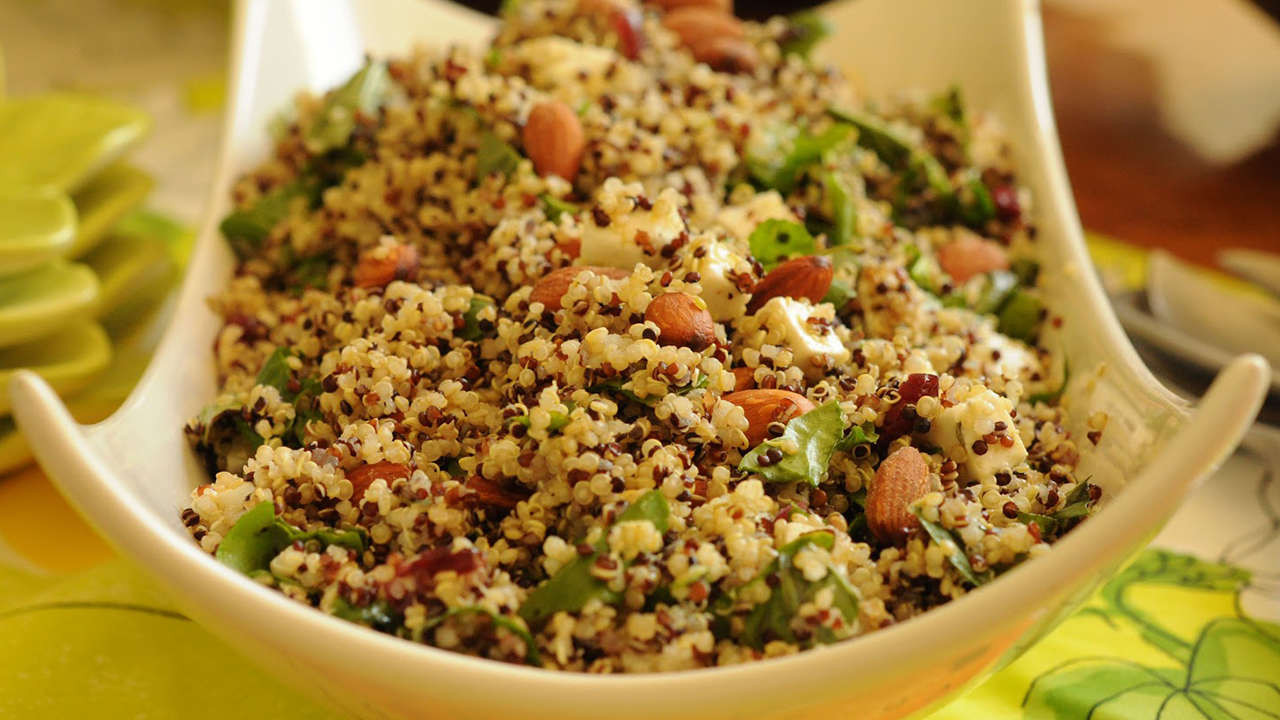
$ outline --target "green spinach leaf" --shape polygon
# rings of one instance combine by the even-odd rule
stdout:
[[[1025,289],[1016,289],[998,312],[998,331],[1008,336],[1029,343],[1035,342],[1044,313],[1044,306],[1039,297]]]
[[[463,315],[464,323],[463,327],[455,331],[455,335],[465,340],[474,341],[481,339],[484,335],[480,325],[479,313],[486,308],[494,306],[494,301],[489,297],[482,295],[474,295],[471,300],[468,310]]]
[[[784,55],[796,55],[807,60],[815,46],[833,33],[834,27],[827,19],[818,13],[810,10],[795,13],[787,17],[788,29],[778,44]]]
[[[288,215],[292,203],[298,198],[309,198],[311,190],[304,182],[294,181],[266,193],[252,206],[229,213],[218,226],[236,256],[242,260],[252,256],[260,249],[274,227]]]
[[[378,599],[363,607],[354,606],[341,597],[337,597],[331,612],[334,616],[379,630],[383,632],[391,632],[398,628],[403,622],[402,616],[392,608],[386,600]]]
[[[829,550],[834,546],[834,535],[828,531],[816,531],[803,535],[780,549],[777,557],[758,575],[735,592],[723,596],[713,607],[713,611],[723,616],[731,612],[742,589],[757,584],[765,584],[771,588],[769,598],[753,608],[747,616],[739,640],[744,644],[760,650],[772,638],[796,643],[797,639],[791,624],[801,606],[814,600],[819,593],[830,588],[832,592],[832,607],[838,611],[846,623],[855,622],[858,611],[858,597],[851,585],[832,568],[817,582],[808,581],[802,572],[794,566],[794,558],[802,550],[811,545]],[[838,639],[829,629],[823,628],[813,638],[819,643],[830,643]]]
[[[327,94],[318,115],[303,140],[308,152],[319,154],[347,145],[355,127],[357,114],[371,114],[377,111],[387,99],[392,87],[391,77],[384,62],[375,61],[367,64],[338,88]]]
[[[553,196],[547,193],[543,193],[539,197],[544,213],[549,220],[554,223],[558,223],[563,215],[575,215],[580,212],[582,208],[575,204]]]
[[[366,546],[366,537],[362,529],[338,530],[323,528],[311,531],[304,531],[291,525],[276,517],[273,502],[263,501],[242,515],[225,537],[215,553],[215,557],[225,564],[245,574],[268,570],[272,559],[295,541],[307,542],[313,540],[324,546],[337,545],[362,554]]]
[[[788,422],[782,436],[764,441],[745,455],[739,466],[739,470],[760,476],[769,483],[787,483],[804,482],[816,488],[826,474],[831,458],[838,444],[845,436],[845,428],[838,401],[833,400]],[[777,463],[761,462],[766,454],[775,448],[784,455]],[[781,447],[794,444],[796,452],[788,453]]]
[[[940,201],[949,204],[955,193],[954,187],[944,167],[933,155],[909,140],[882,120],[868,114],[832,108],[829,113],[839,121],[850,124],[858,130],[857,142],[876,153],[891,168],[907,172],[934,192]]]
[[[615,604],[621,601],[621,595],[609,588],[606,583],[592,574],[591,570],[597,559],[608,550],[606,532],[590,554],[577,556],[544,582],[529,593],[519,610],[519,614],[530,627],[538,627],[559,611],[577,612],[594,598],[606,604]],[[616,522],[650,521],[659,532],[665,533],[669,523],[670,507],[662,491],[654,489],[643,494],[618,516]]]
[[[499,138],[491,131],[487,131],[482,134],[477,154],[476,167],[477,172],[480,177],[485,177],[495,174],[509,175],[516,170],[521,159],[520,155],[514,147]]]
[[[963,542],[950,531],[938,523],[925,519],[918,505],[913,504],[910,508],[910,512],[918,519],[922,527],[934,542],[946,552],[950,563],[969,584],[976,587],[990,581],[995,576],[990,570],[975,574],[967,554]]]
[[[777,190],[785,196],[797,186],[802,175],[808,167],[820,161],[824,153],[834,148],[853,134],[847,125],[835,124],[816,136],[794,126],[776,128],[767,134],[764,141],[747,153],[745,164],[749,175],[760,186]]]
[[[524,624],[514,619],[480,606],[466,606],[451,608],[441,615],[428,621],[424,626],[422,632],[424,633],[438,626],[450,618],[466,615],[479,615],[487,617],[492,622],[494,626],[502,628],[522,639],[526,646],[526,664],[538,666],[541,662],[540,655],[535,638]]]
[[[767,268],[771,268],[785,258],[796,258],[814,254],[817,250],[816,241],[804,226],[795,222],[779,219],[769,219],[759,224],[750,235],[748,240],[752,256]]]

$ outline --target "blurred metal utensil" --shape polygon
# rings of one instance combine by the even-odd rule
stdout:
[[[1280,295],[1280,254],[1263,251],[1239,248],[1229,248],[1218,252],[1216,258],[1219,264],[1226,269],[1244,279],[1275,294]]]

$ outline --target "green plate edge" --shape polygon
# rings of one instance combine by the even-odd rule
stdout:
[[[94,377],[109,365],[112,357],[111,342],[105,330],[95,322],[83,321],[74,324],[57,333],[33,342],[0,349],[0,387],[6,388],[15,371],[24,368],[30,369],[42,377],[61,395],[70,395],[86,387]],[[0,414],[9,414],[13,408],[7,391],[0,394]]]
[[[140,205],[154,186],[153,178],[142,170],[126,163],[116,163],[90,179],[87,184],[78,191],[73,198],[79,221],[75,239],[66,252],[68,257],[78,258],[91,250],[106,237],[108,232],[120,219]]]
[[[131,106],[110,99],[79,93],[55,92],[35,96],[0,100],[0,156],[7,159],[0,167],[0,188],[49,188],[72,194],[105,167],[115,162],[150,130],[151,120],[147,114]]]
[[[0,190],[0,210],[9,220],[0,219],[0,277],[22,273],[63,255],[74,241],[77,223],[75,208],[65,194],[51,190]],[[6,230],[2,225],[6,222],[13,223],[15,214],[27,212],[26,223],[31,226],[23,230],[20,222]]]
[[[28,342],[53,334],[69,324],[92,313],[100,296],[98,278],[90,267],[82,264],[56,260],[22,274],[0,279],[0,348]]]

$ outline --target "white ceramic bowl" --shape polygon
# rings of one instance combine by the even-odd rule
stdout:
[[[936,89],[957,81],[973,107],[994,110],[1007,125],[1024,177],[1035,193],[1043,257],[1053,307],[1066,318],[1061,336],[1075,376],[1067,398],[1074,406],[1107,410],[1111,419],[1100,447],[1085,454],[1082,470],[1107,487],[1107,506],[1046,555],[959,600],[882,632],[782,659],[720,669],[641,676],[594,676],[553,672],[481,660],[413,644],[321,614],[248,580],[201,551],[182,528],[177,514],[191,488],[206,478],[182,437],[181,426],[216,392],[209,348],[219,323],[203,300],[225,284],[233,258],[215,230],[227,209],[230,182],[267,152],[266,121],[301,87],[324,88],[355,69],[365,48],[376,54],[404,51],[413,41],[482,43],[491,27],[487,19],[436,0],[243,0],[239,6],[226,137],[208,216],[173,320],[151,367],[125,406],[109,420],[91,427],[78,426],[49,387],[31,373],[17,378],[11,390],[17,417],[41,461],[73,503],[119,550],[150,571],[198,619],[268,669],[367,717],[547,718],[797,718],[898,717],[933,706],[979,679],[1036,639],[1154,534],[1193,483],[1207,474],[1232,450],[1258,409],[1266,383],[1266,366],[1256,357],[1240,358],[1225,370],[1194,413],[1154,380],[1127,343],[1089,266],[1056,141],[1044,71],[1038,9],[1031,0],[858,0],[828,9],[842,32],[826,45],[827,58],[854,70],[871,94],[906,87]]]

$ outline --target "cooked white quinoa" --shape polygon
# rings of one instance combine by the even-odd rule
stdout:
[[[525,0],[508,11],[490,52],[427,51],[369,66],[344,87],[321,97],[304,96],[279,124],[275,155],[234,188],[236,211],[223,228],[242,260],[231,286],[210,301],[225,323],[213,347],[223,395],[186,428],[214,479],[195,489],[181,519],[204,550],[300,602],[417,642],[505,661],[587,672],[646,672],[729,664],[786,654],[886,627],[939,605],[1042,552],[1098,499],[1099,490],[1074,474],[1079,453],[1055,398],[1065,370],[1037,342],[1041,325],[1058,322],[1038,301],[1029,194],[1018,185],[994,120],[965,112],[955,92],[869,108],[839,74],[792,52],[811,19],[744,23],[732,63],[683,39],[660,10],[626,2]],[[529,114],[549,102],[579,123],[583,149],[572,179],[539,172]],[[711,328],[698,339],[681,340],[657,298],[672,294]],[[540,279],[569,264],[619,270],[564,275],[559,302],[530,300]],[[782,229],[802,252],[790,253],[769,230]],[[782,403],[776,418],[743,398]]]

